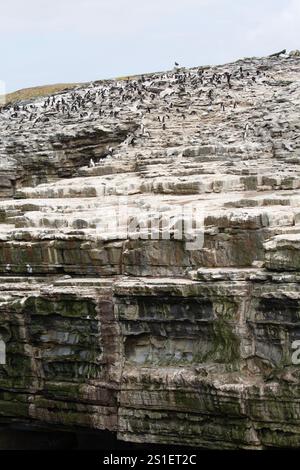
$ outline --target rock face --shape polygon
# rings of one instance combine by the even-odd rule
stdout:
[[[175,70],[124,81],[97,82],[43,99],[6,106],[0,112],[0,270],[1,274],[0,315],[1,362],[0,367],[0,424],[10,426],[16,423],[34,428],[109,430],[122,441],[189,445],[210,448],[300,447],[300,370],[295,349],[300,336],[300,57],[294,54],[279,57],[245,59],[225,66]]]

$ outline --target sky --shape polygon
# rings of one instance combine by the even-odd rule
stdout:
[[[0,43],[1,65],[0,81],[4,81],[7,92],[27,87],[56,83],[82,82],[141,73],[170,70],[176,61],[185,67],[226,63],[243,57],[267,55],[285,48],[289,51],[300,48],[300,0],[46,0],[1,0]]]

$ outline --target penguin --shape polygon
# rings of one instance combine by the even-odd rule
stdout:
[[[6,273],[10,273],[11,271],[11,266],[8,262],[8,264],[6,264],[5,269]]]
[[[244,141],[247,137],[249,128],[249,124],[247,123],[244,128],[243,139]]]
[[[225,74],[229,88],[232,88],[230,80],[231,80],[231,74],[229,72],[225,72]]]
[[[32,274],[33,270],[30,264],[26,264],[26,269],[28,274]]]

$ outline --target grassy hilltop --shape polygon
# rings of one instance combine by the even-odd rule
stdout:
[[[50,95],[63,90],[66,89],[72,88],[78,85],[77,83],[64,83],[60,84],[56,84],[26,88],[10,93],[6,94],[6,103],[12,103],[21,100],[25,100],[35,98],[37,97]]]

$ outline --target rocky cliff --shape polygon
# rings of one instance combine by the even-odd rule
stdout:
[[[47,97],[5,106],[0,112],[0,272],[0,335],[2,351],[0,370],[0,424],[10,426],[18,423],[33,429],[39,426],[61,429],[109,430],[125,441],[189,445],[210,448],[245,448],[298,447],[300,443],[300,366],[292,358],[300,336],[300,60],[297,53],[275,57],[245,59],[225,66],[180,69],[123,80],[98,81]]]

